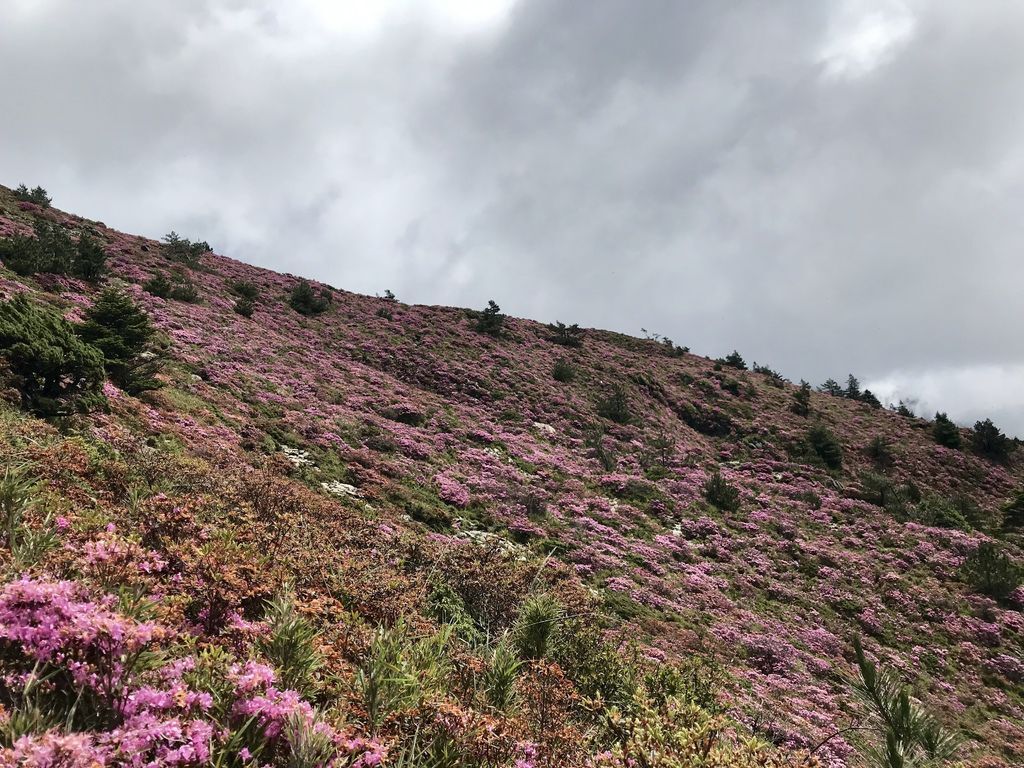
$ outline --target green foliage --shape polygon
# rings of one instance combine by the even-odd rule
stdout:
[[[869,442],[865,448],[865,453],[875,464],[878,468],[887,468],[892,466],[895,460],[894,454],[888,441],[883,436],[876,436]]]
[[[57,545],[59,538],[48,514],[39,527],[31,527],[26,520],[26,514],[34,507],[37,490],[36,483],[29,478],[26,468],[8,463],[0,480],[0,523],[5,544],[10,552],[13,566],[19,570],[29,567],[37,562],[48,551]]]
[[[837,470],[842,468],[843,458],[841,445],[836,437],[824,424],[818,423],[809,428],[805,440],[809,451],[815,456],[829,469]]]
[[[254,300],[246,297],[239,297],[235,302],[233,306],[233,311],[238,314],[246,318],[251,317],[255,309],[255,304]]]
[[[633,419],[628,395],[624,386],[616,385],[608,395],[597,404],[597,414],[619,424],[627,424]]]
[[[489,300],[486,308],[477,314],[477,322],[475,327],[478,332],[487,334],[498,338],[502,333],[506,316],[501,313],[499,305],[493,300]]]
[[[331,292],[323,287],[316,293],[309,282],[302,280],[292,288],[289,298],[289,304],[296,311],[306,316],[314,316],[325,312],[329,307],[333,298]]]
[[[77,246],[77,256],[74,262],[72,273],[74,277],[79,277],[90,282],[97,282],[102,276],[105,270],[106,256],[105,250],[87,234],[81,234]]]
[[[910,768],[914,766],[937,766],[955,758],[963,739],[958,733],[946,730],[921,704],[911,699],[909,691],[896,674],[889,669],[880,670],[866,656],[859,639],[855,637],[854,644],[860,678],[852,681],[852,688],[868,710],[868,722],[860,730],[870,732],[874,738],[864,745],[864,752],[870,763],[881,768]]]
[[[1012,499],[1005,504],[1002,509],[1004,515],[1003,524],[1004,529],[1013,529],[1018,530],[1024,527],[1024,488],[1021,488]]]
[[[937,527],[964,530],[971,530],[972,526],[964,516],[960,508],[949,500],[936,496],[928,496],[918,504],[915,510],[915,515],[922,523]]]
[[[523,664],[516,652],[509,634],[504,634],[495,646],[488,661],[488,665],[484,673],[482,682],[485,695],[490,706],[500,712],[507,712],[516,700],[516,682]]]
[[[43,208],[49,208],[52,202],[52,200],[45,189],[39,186],[29,190],[25,184],[20,184],[13,192],[16,199],[22,202],[29,202],[37,205]]]
[[[587,447],[594,452],[594,456],[606,471],[612,471],[618,466],[618,457],[614,451],[606,446],[604,438],[605,433],[603,425],[598,425],[588,434],[586,443]]]
[[[1010,452],[1015,448],[1013,441],[1004,435],[999,428],[995,426],[989,418],[975,423],[971,438],[971,445],[975,452],[995,462],[1004,462],[1008,460]]]
[[[1021,583],[1024,578],[1024,570],[1013,562],[1007,553],[991,542],[983,542],[969,554],[961,568],[961,574],[974,590],[1000,601],[1006,600]]]
[[[961,446],[961,436],[959,430],[955,424],[949,419],[945,413],[937,412],[933,423],[932,432],[935,442],[945,447],[958,450]]]
[[[740,503],[740,493],[738,489],[730,484],[721,476],[720,472],[716,470],[705,483],[703,487],[704,498],[711,504],[722,511],[735,511],[739,509]]]
[[[591,699],[599,699],[606,705],[625,707],[631,702],[637,691],[637,669],[606,639],[598,626],[591,621],[583,619],[572,619],[564,622],[559,628],[551,645],[551,656],[583,695]]]
[[[555,381],[566,383],[572,381],[575,377],[575,368],[566,358],[559,358],[554,364],[552,371],[552,376]]]
[[[255,302],[260,298],[260,291],[257,285],[249,281],[237,281],[231,283],[229,287],[230,291],[235,295],[239,297],[249,299]]]
[[[368,717],[371,732],[376,733],[384,718],[390,714],[418,706],[427,695],[440,689],[448,677],[450,667],[446,650],[451,632],[450,627],[444,627],[436,635],[419,638],[413,637],[404,619],[400,620],[390,628],[382,626],[376,631],[365,660],[356,677],[356,687],[360,691]]]
[[[747,370],[747,366],[743,358],[738,351],[734,350],[733,352],[718,360],[720,364],[740,370]]]
[[[296,690],[309,698],[316,691],[316,674],[324,663],[317,645],[319,634],[311,622],[296,610],[294,590],[287,584],[277,597],[267,603],[267,617],[270,632],[260,641],[260,648],[267,658],[276,668],[283,688]]]
[[[143,289],[152,295],[162,298],[169,298],[173,287],[172,283],[164,272],[158,271],[148,280],[143,283]]]
[[[330,730],[316,727],[320,722],[319,717],[315,716],[309,720],[297,711],[288,717],[283,731],[284,741],[289,745],[288,754],[281,768],[323,768],[330,765],[341,765],[336,759],[338,751]]]
[[[182,262],[191,267],[197,266],[200,262],[202,256],[212,251],[211,247],[204,241],[193,242],[189,239],[181,237],[173,231],[163,237],[163,253],[169,259]]]
[[[442,624],[449,625],[454,635],[470,645],[478,645],[484,642],[484,635],[476,625],[461,596],[448,581],[441,579],[434,579],[430,585],[427,602],[427,614]]]
[[[85,313],[85,321],[76,331],[82,339],[102,352],[107,372],[115,383],[130,394],[137,394],[162,386],[155,374],[163,368],[164,359],[148,349],[155,332],[148,316],[123,290],[108,286],[96,299],[93,304]]]
[[[548,593],[534,593],[527,597],[520,609],[514,626],[513,637],[520,658],[533,660],[544,658],[548,651],[549,641],[561,622],[562,610],[558,602]]]
[[[103,358],[100,351],[82,341],[76,334],[73,326],[57,313],[30,301],[23,293],[0,304],[0,353],[6,363],[9,381],[21,394],[23,407],[41,416],[52,416],[90,408],[102,401],[100,390],[104,377]]]
[[[547,326],[550,333],[549,340],[554,343],[570,347],[578,347],[582,345],[583,339],[585,334],[584,330],[580,328],[578,324],[566,325],[559,321],[555,323]]]

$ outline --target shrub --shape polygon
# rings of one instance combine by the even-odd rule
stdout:
[[[427,614],[440,623],[448,625],[454,634],[468,644],[477,645],[484,641],[484,637],[467,608],[464,600],[450,583],[442,579],[436,579],[431,582],[427,603]]]
[[[616,385],[609,395],[597,404],[597,414],[619,424],[629,423],[632,419],[628,394],[622,385]]]
[[[962,530],[966,531],[972,528],[959,507],[950,501],[936,496],[929,496],[917,505],[915,514],[923,523],[936,527]]]
[[[961,436],[959,430],[955,424],[949,419],[945,413],[937,412],[933,423],[932,432],[935,442],[945,447],[958,450],[961,446]]]
[[[890,410],[902,416],[912,418],[916,416],[911,406],[906,403],[901,398],[897,405],[889,405]]]
[[[793,393],[791,406],[790,407],[792,412],[800,416],[805,417],[809,416],[811,411],[811,386],[806,380],[801,380],[800,384],[797,390]]]
[[[493,300],[489,300],[486,308],[478,313],[477,318],[477,322],[475,327],[478,332],[487,334],[498,338],[502,333],[506,316],[500,312],[500,306]]]
[[[554,343],[570,347],[578,347],[582,345],[583,339],[585,332],[576,324],[568,326],[558,320],[556,323],[547,326],[550,333],[549,340]]]
[[[811,427],[808,431],[805,438],[807,446],[810,450],[827,468],[835,470],[841,469],[843,461],[841,445],[835,435],[824,425],[819,423]]]
[[[717,361],[722,365],[734,368],[740,370],[747,370],[747,366],[744,360],[738,351],[734,350],[733,352],[722,358]]]
[[[198,303],[200,299],[198,288],[187,276],[177,274],[171,287],[168,297],[175,300],[187,303]]]
[[[231,292],[237,296],[251,300],[255,302],[260,298],[260,291],[258,286],[251,282],[247,281],[237,281],[230,284],[229,288]]]
[[[603,426],[597,425],[590,433],[587,438],[586,444],[588,448],[594,452],[594,456],[606,471],[612,471],[617,467],[618,459],[614,451],[606,446],[604,441],[605,433]]]
[[[738,510],[740,505],[740,494],[738,489],[730,484],[721,476],[720,472],[716,470],[703,485],[704,498],[711,504],[720,510],[732,512]]]
[[[212,251],[211,247],[204,241],[193,242],[186,238],[181,237],[173,231],[163,237],[163,253],[170,259],[182,262],[191,267],[197,266],[200,262],[202,256]]]
[[[977,453],[993,461],[1000,462],[1005,462],[1014,446],[1013,441],[1004,435],[999,428],[995,426],[989,418],[975,423],[971,439],[972,448]]]
[[[564,670],[566,675],[583,695],[593,699],[598,697],[609,706],[627,706],[637,692],[637,670],[604,636],[592,619],[574,618],[563,621],[551,643],[550,657]]]
[[[983,542],[967,556],[961,568],[961,574],[974,590],[1000,601],[1006,600],[1020,585],[1024,576],[1024,570],[1013,563],[1008,554],[992,542]]]
[[[134,394],[158,388],[161,384],[154,376],[163,366],[163,357],[147,351],[154,334],[154,330],[148,315],[131,298],[128,294],[116,288],[110,287],[104,290],[85,313],[84,323],[78,327],[77,332],[82,339],[102,352],[107,372],[115,383],[127,392]]]
[[[864,450],[866,455],[880,468],[886,468],[891,466],[894,462],[894,455],[891,447],[887,440],[881,436],[875,436],[867,445]]]
[[[254,300],[243,296],[238,298],[233,306],[233,311],[238,314],[246,318],[251,317],[255,309],[255,304]]]
[[[541,659],[547,656],[549,641],[562,619],[562,609],[556,600],[546,593],[535,593],[526,598],[520,609],[514,627],[513,637],[520,658],[531,660]]]
[[[270,631],[261,639],[260,647],[267,658],[276,668],[278,677],[285,688],[295,690],[307,696],[315,692],[315,677],[323,662],[317,643],[318,633],[313,625],[296,610],[294,591],[287,584],[279,595],[267,603],[267,617]]]
[[[34,303],[23,294],[0,304],[0,353],[6,361],[12,384],[21,394],[23,407],[39,415],[51,416],[86,409],[101,402],[100,388],[104,379],[103,358],[100,351],[82,341],[76,334],[73,326],[57,313]]]
[[[293,287],[290,294],[289,303],[294,310],[306,316],[314,316],[322,313],[328,309],[332,300],[332,294],[328,289],[321,287],[319,292],[315,292],[309,282],[302,280]]]
[[[143,289],[152,295],[162,298],[169,298],[174,286],[163,271],[157,271],[150,279],[143,283]]]
[[[559,358],[554,364],[552,372],[552,376],[555,381],[566,383],[572,381],[575,376],[575,368],[566,358]]]

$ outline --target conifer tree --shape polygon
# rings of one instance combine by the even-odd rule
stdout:
[[[85,314],[85,321],[78,329],[78,335],[85,341],[100,350],[104,357],[106,369],[112,380],[128,393],[135,394],[160,387],[155,375],[164,361],[147,349],[155,332],[147,314],[122,290],[111,287],[104,290]]]
[[[932,431],[935,442],[945,447],[958,450],[961,446],[961,436],[958,428],[948,417],[945,412],[937,412],[933,424]]]

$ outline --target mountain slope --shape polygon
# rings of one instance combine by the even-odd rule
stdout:
[[[790,749],[812,748],[825,765],[856,765],[855,734],[835,735],[864,717],[845,677],[853,670],[852,637],[860,634],[869,652],[916,682],[915,693],[948,723],[965,729],[974,761],[1024,761],[1024,590],[1001,602],[977,593],[962,575],[962,562],[979,544],[994,537],[1020,562],[1019,537],[1001,530],[1002,509],[1024,480],[1022,451],[1003,463],[935,444],[931,423],[814,391],[808,417],[793,412],[795,387],[768,374],[737,370],[654,341],[590,329],[576,348],[555,344],[544,324],[509,317],[499,338],[476,330],[478,315],[455,308],[412,306],[321,286],[332,298],[325,312],[305,317],[288,304],[297,280],[207,252],[189,267],[159,243],[18,200],[0,188],[0,237],[30,233],[37,218],[98,240],[107,252],[108,281],[120,281],[165,335],[170,358],[160,389],[135,398],[107,383],[107,408],[71,420],[70,439],[34,420],[5,414],[5,454],[31,460],[52,504],[71,522],[67,538],[81,547],[114,535],[158,553],[169,565],[141,585],[164,596],[161,620],[244,647],[226,626],[260,620],[263,601],[292,579],[304,611],[317,622],[334,679],[316,694],[359,724],[367,720],[351,687],[377,624],[405,615],[423,632],[434,623],[443,583],[469,611],[471,631],[496,636],[511,625],[524,597],[542,585],[557,596],[569,620],[590,617],[625,654],[631,641],[648,660],[714,658],[726,672],[719,699],[731,716],[765,740]],[[513,742],[538,741],[543,759],[583,765],[582,736],[594,728],[576,703],[562,703],[570,732],[532,728],[529,714],[500,721]],[[0,292],[27,292],[74,320],[92,303],[97,286],[61,275],[19,276],[3,270]],[[198,303],[159,298],[141,287],[160,271],[181,274],[198,287]],[[105,581],[74,561],[71,545],[39,562],[38,573],[75,574],[95,588]],[[830,469],[808,439],[818,424],[839,440],[843,466]],[[240,281],[259,289],[251,318],[234,312]],[[726,495],[710,504],[704,486],[717,472],[726,483]],[[458,677],[468,677],[482,656],[463,649]],[[474,697],[454,684],[446,695],[474,713]],[[193,604],[212,590],[219,618]],[[235,531],[231,546],[212,547],[221,527]],[[571,699],[586,687],[574,679],[558,689]],[[377,734],[385,744],[404,727],[393,723]],[[212,587],[219,567],[229,575]]]

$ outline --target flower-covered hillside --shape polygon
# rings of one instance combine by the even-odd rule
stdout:
[[[871,399],[802,391],[763,367],[748,372],[737,358],[715,363],[666,342],[502,317],[497,306],[477,312],[361,296],[245,265],[178,238],[161,243],[120,233],[0,190],[0,245],[7,241],[0,290],[57,312],[73,324],[91,322],[103,287],[116,286],[150,316],[156,334],[146,352],[132,357],[104,346],[103,390],[85,373],[71,386],[27,392],[26,376],[12,378],[10,401],[38,414],[48,407],[70,437],[60,437],[34,419],[7,414],[7,456],[48,489],[32,535],[64,522],[43,554],[10,563],[6,600],[72,611],[106,611],[104,623],[133,619],[132,629],[189,668],[223,652],[222,700],[202,710],[204,687],[167,668],[116,671],[119,698],[141,686],[181,690],[201,704],[127,711],[121,699],[96,703],[87,746],[113,761],[136,715],[174,719],[166,749],[197,748],[188,728],[238,731],[243,714],[288,697],[288,727],[303,740],[319,728],[352,765],[390,747],[392,765],[421,731],[484,764],[607,764],[632,759],[642,722],[632,691],[657,710],[656,675],[704,660],[688,679],[721,678],[701,714],[674,712],[692,730],[712,727],[699,718],[722,718],[720,748],[747,735],[790,750],[811,750],[824,765],[859,765],[865,710],[846,679],[854,667],[853,637],[913,685],[916,697],[967,739],[960,753],[996,766],[1024,760],[1024,590],[1019,586],[1022,455],[997,432],[952,428],[872,406]],[[317,724],[307,699],[263,676],[256,706],[237,682],[274,623],[264,606],[287,591],[319,635],[316,682],[307,698],[346,721]],[[550,651],[520,653],[509,700],[481,702],[478,679],[492,679],[532,609],[562,628]],[[376,711],[372,659],[418,659],[401,667],[426,685]],[[209,749],[287,752],[280,727]],[[24,633],[4,637],[22,662],[40,659]],[[66,673],[101,700],[106,695],[73,665]],[[103,275],[93,274],[86,240],[103,249]],[[604,679],[617,666],[594,651],[620,658],[629,684]],[[23,749],[78,749],[34,740]],[[633,716],[628,737],[613,718]]]

